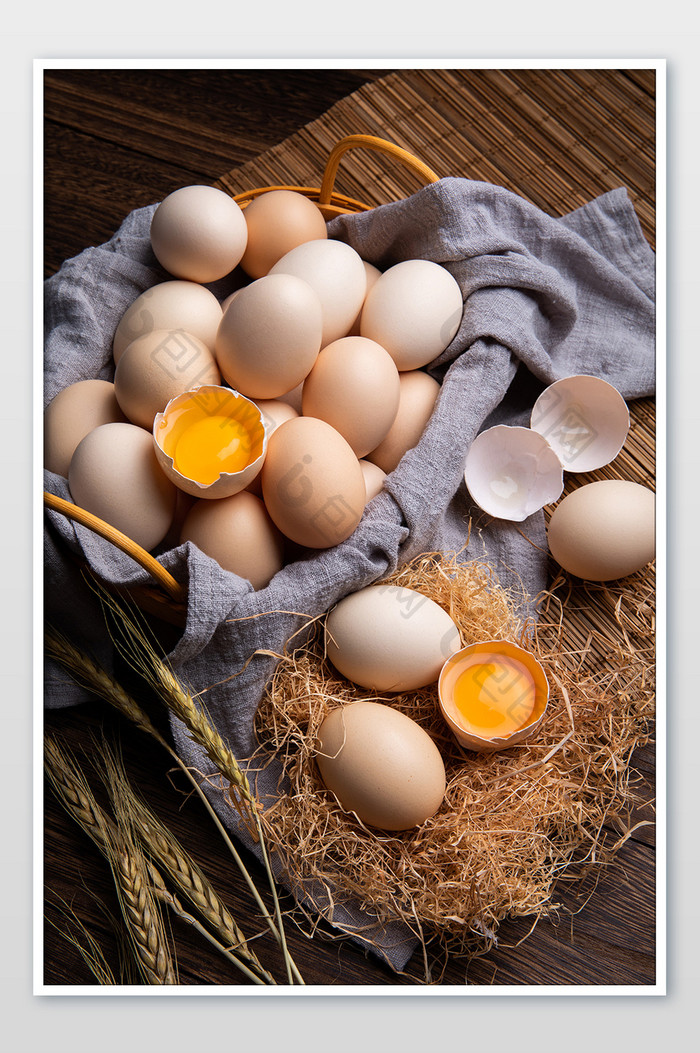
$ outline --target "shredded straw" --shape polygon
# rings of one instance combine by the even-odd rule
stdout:
[[[569,587],[561,576],[538,601],[540,616],[536,626],[517,620],[515,598],[500,586],[486,562],[459,563],[455,557],[432,552],[405,566],[383,581],[419,590],[447,610],[461,630],[463,643],[505,638],[531,649],[549,675],[550,699],[546,717],[533,740],[491,755],[471,753],[456,744],[439,713],[436,687],[399,695],[370,695],[336,674],[323,655],[323,622],[316,624],[311,641],[283,657],[256,715],[256,729],[264,756],[275,754],[284,766],[285,791],[265,813],[267,844],[284,860],[286,879],[303,899],[304,885],[312,881],[326,887],[331,905],[347,901],[365,909],[380,924],[401,919],[425,945],[435,938],[447,952],[472,955],[489,949],[504,918],[531,916],[535,921],[559,909],[552,895],[556,879],[576,868],[610,861],[630,832],[632,806],[637,803],[629,760],[634,749],[650,741],[654,706],[653,587],[648,570],[617,591],[603,586],[564,597],[568,608],[579,602],[586,607],[586,620],[574,616],[562,633],[564,605],[559,593]],[[314,759],[314,738],[325,716],[334,707],[365,698],[377,698],[411,716],[430,734],[441,750],[447,773],[447,794],[437,814],[416,829],[398,834],[371,830],[343,810],[322,784]]]

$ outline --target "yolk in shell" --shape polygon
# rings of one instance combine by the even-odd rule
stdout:
[[[535,684],[532,676],[525,666],[505,655],[477,653],[467,660],[466,666],[457,678],[453,690],[453,698],[460,720],[466,729],[484,738],[505,737],[524,725],[532,713],[535,705]]]
[[[242,470],[249,464],[251,452],[251,437],[247,428],[237,420],[221,415],[214,415],[198,421],[186,428],[178,440],[173,453],[174,468],[182,475],[205,485],[211,484],[222,474],[233,474]]]

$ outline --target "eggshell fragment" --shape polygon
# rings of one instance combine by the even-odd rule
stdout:
[[[208,499],[221,499],[244,490],[260,471],[266,453],[268,436],[260,411],[256,405],[239,393],[221,386],[206,385],[175,397],[154,419],[152,437],[158,462],[166,476],[178,487],[194,497]]]
[[[556,453],[565,469],[570,472],[588,472],[609,464],[622,449],[630,427],[629,411],[621,394],[612,385],[598,377],[586,375],[573,375],[549,385],[536,400],[532,410],[530,426],[544,437]]]
[[[223,376],[227,382],[251,399],[274,399],[290,391],[303,381],[313,366],[321,348],[322,328],[322,308],[317,294],[307,282],[293,275],[278,273],[264,276],[241,289],[223,314],[216,340],[216,357]]]
[[[367,280],[364,264],[358,253],[346,243],[326,238],[305,242],[284,255],[270,270],[269,274],[290,274],[304,280],[314,289],[321,303],[323,320],[321,346],[325,346],[347,334],[362,306],[366,294]]]
[[[582,485],[567,495],[554,509],[547,530],[550,553],[563,569],[582,579],[599,582],[622,578],[644,568],[655,556],[655,494],[650,488],[628,480],[606,479]]]
[[[444,762],[435,743],[419,724],[400,711],[379,703],[359,701],[332,710],[319,728],[316,759],[324,784],[336,797],[342,808],[355,814],[364,824],[384,830],[399,831],[417,827],[437,812],[444,798],[446,787]]]
[[[255,590],[264,588],[283,565],[284,555],[284,539],[272,522],[262,501],[251,493],[244,491],[216,501],[197,501],[189,511],[182,526],[180,540],[193,542],[201,551],[215,559],[222,568],[249,580]]]
[[[157,207],[152,218],[150,235],[153,252],[160,263],[173,277],[206,284],[223,278],[235,268],[245,251],[247,240],[247,228],[241,208],[231,196],[215,187],[202,185],[180,187],[167,196]]]
[[[371,585],[350,594],[333,607],[326,618],[325,633],[327,658],[341,674],[358,685],[377,691],[399,692],[414,690],[435,682],[446,659],[461,645],[459,629],[446,611],[431,599],[413,589],[387,585]]]
[[[540,434],[528,428],[499,425],[484,431],[476,437],[467,454],[464,476],[467,487],[473,499],[484,511],[496,517],[513,521],[521,521],[560,497],[564,486],[562,465],[554,451]]]
[[[303,385],[302,402],[302,414],[325,420],[343,435],[359,458],[373,450],[386,436],[397,414],[400,394],[399,373],[393,360],[386,350],[374,341],[359,336],[342,338],[329,344],[321,350]]]
[[[93,429],[105,423],[125,422],[126,418],[117,401],[113,382],[97,379],[87,379],[68,385],[55,395],[44,410],[44,468],[67,479],[71,458],[79,442]]]
[[[150,434],[135,424],[117,422],[104,424],[91,431],[78,445],[71,460],[68,478],[69,489],[75,503],[111,525],[149,552],[166,537],[173,519],[176,503],[176,488],[159,467]]]
[[[222,309],[215,295],[204,286],[192,281],[171,280],[160,283],[146,290],[137,297],[121,317],[113,338],[113,357],[116,365],[129,344],[134,340],[154,330],[184,330],[200,340],[213,352],[216,334],[222,315]]]
[[[462,292],[455,278],[444,267],[430,260],[406,260],[389,267],[375,282],[364,303],[360,323],[360,334],[380,343],[392,355],[400,371],[417,369],[433,361],[450,343],[458,331],[463,311]]]
[[[509,641],[489,640],[470,644],[448,658],[439,676],[438,693],[442,715],[459,743],[469,749],[479,752],[492,752],[513,746],[531,737],[541,724],[548,706],[549,686],[544,669],[531,653]],[[460,680],[470,670],[476,673],[468,688],[475,697],[464,696],[460,689]],[[515,729],[499,734],[500,727],[509,723],[508,716],[514,716]],[[483,717],[484,727],[480,727],[479,717]]]
[[[240,263],[243,270],[254,279],[261,277],[283,256],[297,246],[307,241],[323,239],[327,237],[326,225],[322,213],[313,201],[299,192],[283,189],[274,189],[261,194],[252,200],[243,210],[248,232],[247,246]]]
[[[423,370],[405,371],[399,374],[400,386],[398,410],[391,426],[385,437],[376,448],[365,455],[367,459],[374,463],[388,474],[396,468],[404,454],[418,443],[432,414],[440,389],[439,383]]]
[[[115,395],[122,410],[130,421],[150,431],[155,417],[176,396],[203,384],[220,385],[221,377],[214,355],[203,341],[183,330],[155,330],[145,333],[126,347],[115,369],[114,380]]]
[[[270,436],[261,476],[263,497],[270,516],[285,536],[301,545],[322,549],[331,547],[348,538],[360,521],[365,505],[365,483],[358,459],[345,439],[329,424],[315,418],[300,416],[284,422]]]

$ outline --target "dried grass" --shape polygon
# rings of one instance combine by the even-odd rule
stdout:
[[[459,563],[455,557],[432,552],[405,566],[384,581],[418,590],[446,608],[460,628],[464,643],[493,638],[509,639],[532,650],[546,670],[551,687],[548,713],[534,740],[492,755],[469,753],[455,742],[438,713],[436,687],[399,695],[371,696],[340,677],[324,659],[322,622],[317,625],[310,643],[283,657],[256,715],[256,727],[263,754],[274,753],[283,766],[288,788],[265,814],[268,843],[285,861],[287,882],[302,896],[306,882],[322,883],[332,903],[355,902],[381,923],[402,919],[423,943],[437,939],[448,953],[480,954],[495,942],[498,926],[507,916],[540,918],[555,911],[554,884],[564,872],[610,861],[631,830],[631,813],[636,801],[629,761],[634,748],[650,741],[654,707],[653,576],[649,570],[625,581],[622,588],[602,586],[565,595],[570,584],[560,577],[539,600],[539,623],[523,624],[515,615],[517,598],[500,586],[486,562]],[[445,761],[447,780],[446,798],[436,815],[412,831],[390,834],[366,829],[352,814],[345,813],[323,786],[314,761],[314,736],[331,708],[368,697],[379,698],[414,718],[436,740]]]

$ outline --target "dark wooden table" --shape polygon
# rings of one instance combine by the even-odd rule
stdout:
[[[132,209],[157,201],[177,187],[194,182],[211,182],[277,143],[367,81],[383,76],[384,70],[55,69],[45,72],[45,275],[52,275],[65,259],[108,239]],[[452,984],[652,984],[655,970],[654,828],[645,826],[627,844],[621,865],[587,901],[588,889],[562,890],[561,898],[577,915],[539,924],[534,936],[517,946],[530,927],[527,921],[507,923],[501,928],[501,946],[484,959],[450,962],[442,982]],[[182,782],[170,783],[171,762],[104,705],[96,701],[72,710],[46,713],[46,730],[57,733],[79,756],[90,753],[91,734],[101,729],[122,742],[128,771],[149,801],[198,860],[241,919],[254,915],[252,898],[235,871],[217,833],[196,798],[184,797]],[[45,984],[95,984],[94,978],[76,949],[55,929],[66,925],[58,903],[62,900],[91,931],[113,963],[118,962],[118,942],[101,905],[115,910],[114,886],[102,856],[47,791],[45,807],[45,875],[46,881]],[[322,928],[312,940],[292,930],[289,941],[307,984],[337,986],[410,984],[423,975],[420,960],[409,962],[408,977],[401,978],[350,941],[336,941]],[[182,985],[241,984],[241,976],[184,925],[172,924]],[[654,772],[651,746],[635,758],[643,777]],[[264,936],[260,953],[276,953]],[[262,882],[262,871],[251,858],[251,871]]]

